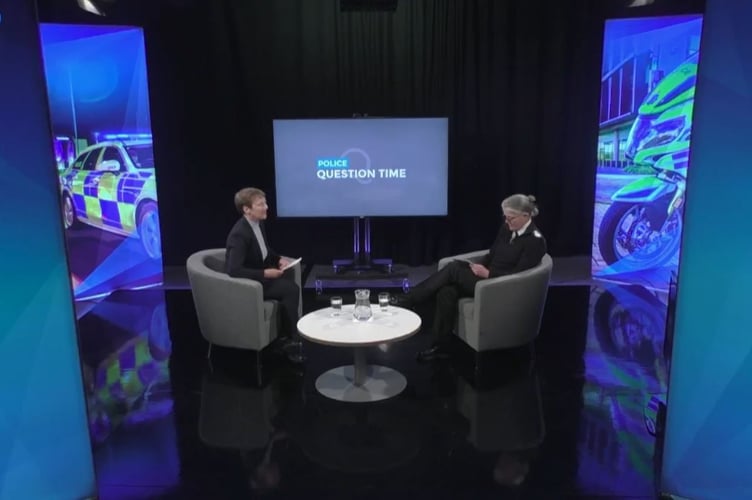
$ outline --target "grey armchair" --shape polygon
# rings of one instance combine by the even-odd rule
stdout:
[[[198,251],[189,257],[186,265],[199,325],[202,335],[209,343],[209,357],[212,344],[230,347],[260,351],[274,340],[277,336],[279,309],[278,302],[274,300],[264,300],[262,285],[257,281],[244,278],[233,278],[225,273],[225,248]],[[301,282],[301,267],[299,262],[293,269],[295,282],[300,286]],[[298,314],[303,310],[301,300]]]
[[[520,273],[482,280],[476,284],[474,298],[459,299],[458,322],[456,332],[461,339],[477,352],[524,345],[532,341],[537,337],[539,330],[553,264],[550,256],[546,254],[538,266]],[[459,258],[479,263],[488,250],[468,253],[445,258],[439,261],[439,269]]]

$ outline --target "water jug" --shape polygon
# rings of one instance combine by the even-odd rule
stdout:
[[[364,289],[354,290],[356,299],[353,310],[353,317],[359,321],[366,321],[371,318],[372,314],[370,302],[370,290]]]

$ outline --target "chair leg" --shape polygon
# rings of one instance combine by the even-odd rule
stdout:
[[[530,359],[528,372],[530,376],[534,372],[535,366],[536,357],[535,352],[535,347],[534,342],[530,342],[528,346],[529,347]]]
[[[261,350],[257,350],[259,351],[256,351],[256,369],[257,383],[260,388],[262,384],[262,355]]]
[[[212,347],[213,344],[209,343],[209,345],[207,353],[207,359],[210,359],[211,355]]]

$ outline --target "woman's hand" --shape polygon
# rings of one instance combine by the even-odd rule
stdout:
[[[266,268],[268,269],[264,269],[264,278],[271,279],[275,279],[280,277],[283,275],[283,271],[279,269],[271,268]]]
[[[480,264],[470,264],[470,268],[474,275],[484,279],[489,277],[489,269],[484,266]]]

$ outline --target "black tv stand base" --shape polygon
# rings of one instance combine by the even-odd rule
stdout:
[[[392,259],[373,259],[368,262],[359,262],[353,259],[336,259],[332,261],[332,269],[335,274],[344,274],[379,273],[391,275],[393,271],[393,263]]]
[[[332,267],[322,272],[317,272],[315,276],[315,287],[317,295],[322,294],[325,287],[344,288],[374,287],[379,288],[402,288],[406,293],[410,286],[408,270],[406,266],[393,265],[392,259],[374,259],[365,262],[361,260],[349,259],[332,260]]]
[[[332,273],[321,273],[317,274],[317,281],[328,280],[337,281],[341,283],[349,281],[390,281],[401,278],[403,289],[410,285],[407,280],[408,274],[405,268],[395,270],[392,259],[385,258],[381,259],[375,259],[371,257],[371,240],[370,219],[366,217],[354,217],[353,222],[353,259],[336,259],[332,261]],[[317,284],[317,291],[321,288]]]

